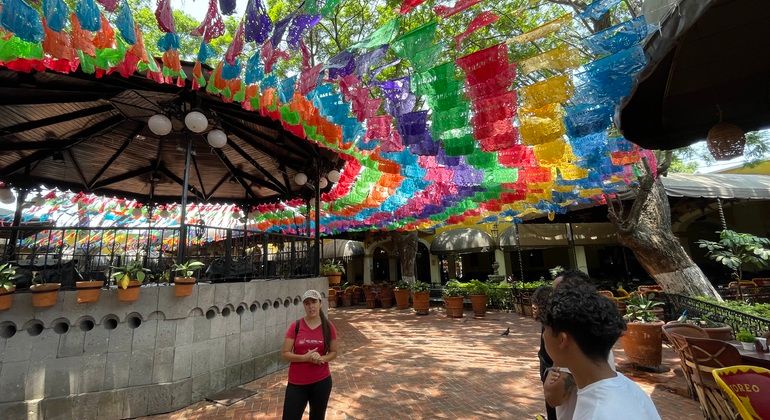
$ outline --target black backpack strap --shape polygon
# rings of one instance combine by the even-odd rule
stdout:
[[[301,318],[295,322],[295,336],[294,341],[296,342],[297,337],[299,329]],[[292,353],[294,350],[294,345],[292,345]]]

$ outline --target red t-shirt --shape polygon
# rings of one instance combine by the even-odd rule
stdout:
[[[295,337],[295,321],[290,325],[285,335],[286,338],[295,339],[293,354],[304,355],[316,347],[319,354],[325,355],[325,346],[331,343],[324,343],[322,326],[320,325],[314,329],[310,329],[302,317],[300,320],[300,326],[297,337]],[[316,364],[309,362],[291,362],[289,367],[288,382],[297,385],[305,385],[317,382],[330,376],[329,363]],[[336,329],[333,324],[329,321],[331,340],[336,340]]]

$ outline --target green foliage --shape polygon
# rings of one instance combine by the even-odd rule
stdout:
[[[178,273],[182,277],[192,277],[196,271],[204,267],[206,265],[200,261],[192,260],[185,261],[187,262],[172,265],[171,271]]]
[[[15,269],[9,262],[4,264],[0,264],[0,288],[3,288],[8,291],[12,290],[15,286],[15,285],[12,279],[16,273]]]
[[[114,271],[110,278],[115,280],[118,286],[126,290],[130,281],[135,281],[142,283],[145,279],[147,274],[150,270],[142,266],[141,262],[135,261],[122,266],[116,267],[111,267]]]
[[[476,279],[472,279],[468,284],[467,282],[465,286],[468,295],[490,295],[490,284]]]
[[[398,282],[396,283],[395,288],[396,289],[405,290],[409,290],[410,288],[410,284],[402,279]]]
[[[426,292],[430,290],[430,284],[424,282],[418,281],[414,281],[416,282],[412,285],[411,290],[414,292]]]
[[[517,289],[532,290],[537,289],[538,287],[551,285],[551,281],[539,280],[538,281],[528,282],[518,281],[513,283],[513,287]]]
[[[707,256],[716,261],[731,269],[736,280],[742,279],[742,267],[745,265],[753,266],[760,269],[770,265],[770,239],[759,237],[745,233],[738,233],[728,229],[717,232],[720,238],[718,242],[703,240],[697,241],[699,247],[707,249]]]
[[[490,284],[488,296],[488,307],[506,310],[511,310],[513,306],[512,284],[503,280],[502,282]]]
[[[341,261],[337,261],[330,259],[326,259],[323,263],[320,268],[320,273],[323,275],[330,275],[345,274],[345,269],[343,264]]]
[[[663,302],[654,301],[643,295],[635,295],[628,301],[626,309],[628,311],[624,317],[628,322],[654,322],[659,320],[653,310],[656,307],[663,305]],[[650,294],[647,296],[652,296],[655,294]]]
[[[697,298],[699,300],[719,306],[761,318],[770,320],[770,304],[766,303],[762,303],[750,304],[739,301],[732,300],[718,301],[712,298],[702,296]]]
[[[554,280],[560,275],[564,272],[566,271],[562,266],[558,265],[548,270],[552,280]]]
[[[755,339],[755,338],[754,334],[745,329],[740,331],[736,334],[736,339],[741,342],[746,343],[753,343]]]
[[[443,290],[443,297],[466,297],[467,293],[463,284],[456,280],[448,281]]]

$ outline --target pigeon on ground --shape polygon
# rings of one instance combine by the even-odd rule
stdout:
[[[510,332],[510,328],[508,327],[502,334],[501,332],[501,336],[508,336]]]

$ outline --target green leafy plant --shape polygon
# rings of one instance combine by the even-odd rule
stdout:
[[[477,279],[473,279],[468,283],[466,284],[466,288],[468,295],[490,295],[490,285]]]
[[[464,297],[466,294],[465,287],[464,289],[463,284],[456,280],[447,282],[443,290],[443,297]]]
[[[177,273],[181,277],[192,277],[196,271],[204,267],[206,265],[199,261],[193,260],[189,260],[183,263],[173,264],[170,269],[173,272]]]
[[[16,273],[15,269],[9,262],[4,264],[0,264],[0,288],[3,288],[7,291],[12,291],[15,287],[14,281],[12,280]]]
[[[751,304],[740,301],[731,300],[721,301],[716,301],[715,299],[708,297],[699,297],[696,299],[719,306],[730,309],[750,315],[770,320],[770,304],[766,303],[757,303]]]
[[[409,290],[410,288],[410,284],[407,282],[403,280],[401,280],[395,284],[395,289],[405,290]]]
[[[740,281],[743,276],[743,268],[745,265],[752,266],[759,269],[770,266],[770,239],[725,229],[717,232],[720,238],[718,242],[703,240],[697,241],[700,248],[705,248],[707,251],[706,255],[713,260],[731,269],[734,280],[738,281],[738,289],[739,295],[743,300],[743,296]]]
[[[419,281],[415,281],[411,288],[412,292],[426,292],[430,290],[430,284],[423,282]]]
[[[746,343],[753,343],[755,339],[755,337],[752,333],[747,330],[740,330],[736,335],[736,339],[741,342]]]
[[[541,286],[550,285],[551,283],[550,281],[546,281],[543,279],[538,281],[528,282],[518,281],[513,283],[513,287],[517,289],[534,290]]]
[[[344,264],[340,261],[336,261],[331,259],[326,259],[323,263],[320,268],[320,273],[323,275],[337,275],[346,273],[345,272]]]
[[[566,271],[563,266],[558,265],[548,270],[552,280],[554,280],[565,271]]]
[[[143,267],[139,261],[134,261],[123,266],[115,267],[111,267],[114,271],[110,278],[115,280],[117,285],[123,289],[127,289],[130,281],[136,281],[141,283],[145,280],[146,276],[150,271],[149,269]]]
[[[626,309],[627,313],[623,317],[630,322],[652,322],[659,321],[653,309],[664,304],[662,302],[651,300],[652,294],[645,296],[636,294],[628,300]]]

